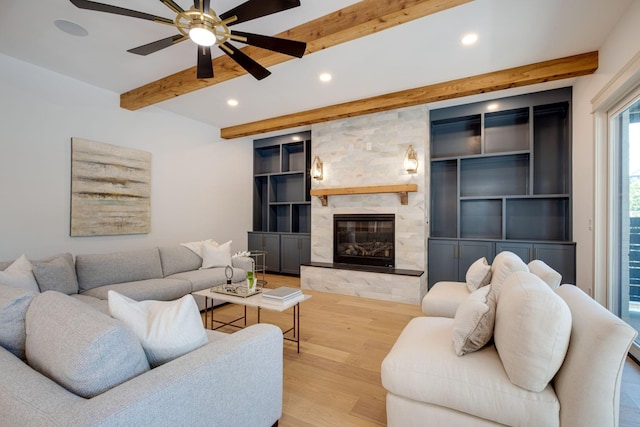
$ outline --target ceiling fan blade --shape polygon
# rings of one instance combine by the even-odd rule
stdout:
[[[262,80],[271,74],[271,72],[232,45],[228,43],[224,43],[220,47],[227,55],[258,80]],[[225,49],[229,49],[230,53]]]
[[[198,46],[197,69],[197,79],[213,78],[214,74],[211,55],[211,51],[210,47],[206,46]]]
[[[180,42],[188,39],[189,37],[178,33],[177,35],[172,36],[153,42],[134,48],[127,50],[127,52],[145,56]]]
[[[300,0],[249,0],[236,7],[220,15],[220,19],[224,21],[224,20],[235,15],[238,19],[228,24],[228,26],[235,25],[239,23],[248,21],[257,18],[265,16],[292,8],[300,6]]]
[[[174,0],[159,0],[177,14],[184,12],[184,9],[173,1]]]
[[[300,58],[304,55],[306,48],[306,43],[292,40],[261,35],[231,30],[231,34],[237,36],[246,38],[246,41],[237,40],[237,41],[262,48],[293,56]]]
[[[141,12],[105,4],[95,2],[86,0],[70,0],[72,4],[79,8],[84,9],[109,13],[143,19],[173,25],[173,20]]]

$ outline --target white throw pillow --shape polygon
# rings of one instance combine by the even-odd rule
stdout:
[[[527,266],[521,258],[512,252],[504,251],[496,255],[491,266],[491,281],[492,289],[498,298],[503,284],[514,272],[521,271],[528,272],[529,270]]]
[[[191,242],[181,243],[180,245],[185,247],[189,249],[195,253],[199,256],[202,257],[202,250],[204,245],[207,244],[214,246],[219,246],[219,243],[212,239],[206,239],[208,240],[195,241]]]
[[[204,244],[202,250],[202,255],[203,261],[201,269],[217,267],[224,267],[228,265],[232,265],[231,252],[231,245],[232,241],[231,240],[225,243],[216,246],[209,244]]]
[[[486,285],[488,285],[491,279],[491,266],[487,262],[486,258],[482,257],[474,262],[469,268],[466,274],[466,285],[470,293]]]
[[[0,271],[0,283],[10,286],[23,289],[32,292],[40,293],[40,289],[32,271],[32,263],[25,257],[24,253],[3,271]]]
[[[562,278],[561,274],[556,271],[549,266],[541,260],[532,260],[528,265],[529,270],[534,274],[543,280],[550,288],[554,290],[558,288],[561,282]]]
[[[135,301],[110,289],[108,294],[109,309],[113,317],[122,321],[133,331],[140,341],[145,351],[148,360],[152,367],[158,366],[196,349],[207,343],[207,337],[197,305],[192,295],[187,295],[175,301]]]
[[[495,315],[495,301],[489,297],[490,293],[490,286],[485,286],[471,293],[460,305],[456,312],[453,325],[453,342],[456,355],[461,356],[479,350],[489,342],[493,334]]]
[[[505,370],[511,382],[518,386],[534,392],[541,392],[553,378],[563,363],[569,344],[572,321],[570,309],[562,298],[550,289],[548,285],[535,275],[528,272],[516,272],[509,277],[503,286],[497,301],[494,335],[496,348]]]

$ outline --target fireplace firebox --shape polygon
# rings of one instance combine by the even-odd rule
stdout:
[[[368,266],[373,266],[395,268],[395,214],[341,214],[334,216],[333,238],[334,256],[334,263]]]

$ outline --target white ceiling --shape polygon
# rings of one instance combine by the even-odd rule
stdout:
[[[271,67],[272,75],[260,82],[247,75],[157,104],[161,108],[220,128],[477,74],[597,50],[633,0],[477,0],[449,10]],[[0,52],[111,91],[122,93],[195,65],[197,48],[191,41],[186,41],[145,57],[127,53],[128,49],[178,33],[173,27],[133,18],[78,9],[67,0],[0,0]],[[302,0],[300,7],[237,25],[234,29],[269,35],[273,35],[357,2],[352,0]],[[158,15],[173,19],[174,14],[158,0],[100,0],[100,2]],[[53,22],[59,19],[70,20],[88,29],[87,37],[72,36],[57,29]],[[221,13],[239,4],[243,0],[211,0],[211,7]],[[469,31],[479,34],[478,43],[472,47],[462,47],[459,39]],[[331,83],[321,83],[317,76],[322,72],[330,72],[333,76]],[[233,109],[225,104],[228,98],[236,98],[240,104]],[[187,0],[175,0],[186,9],[192,4]]]

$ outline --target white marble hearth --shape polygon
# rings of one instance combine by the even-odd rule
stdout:
[[[426,274],[416,275],[390,274],[385,273],[361,271],[302,265],[301,270],[301,288],[306,289],[370,298],[381,300],[411,304],[420,304],[427,289]]]

